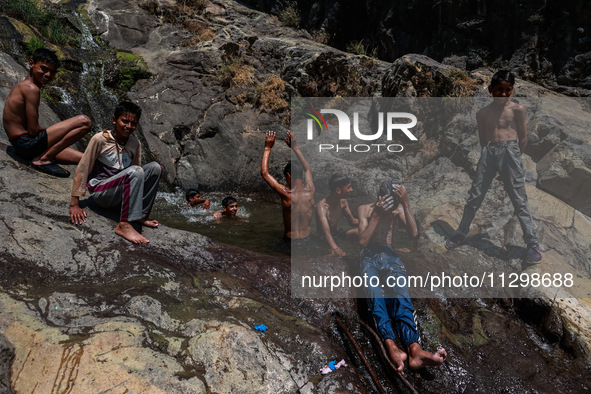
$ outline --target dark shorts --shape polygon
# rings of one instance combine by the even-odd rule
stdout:
[[[32,137],[27,133],[21,135],[15,138],[10,140],[11,143],[15,149],[16,153],[20,156],[26,159],[31,160],[42,155],[48,148],[48,138],[46,130],[42,130],[36,137]]]

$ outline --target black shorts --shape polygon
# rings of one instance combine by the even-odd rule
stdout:
[[[27,133],[21,135],[15,138],[10,141],[18,155],[26,159],[31,160],[42,155],[48,148],[48,138],[46,130],[42,130],[36,137],[32,137]]]

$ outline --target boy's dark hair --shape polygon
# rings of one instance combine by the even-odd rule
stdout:
[[[115,119],[119,119],[118,118],[125,113],[129,113],[134,114],[137,116],[138,120],[140,119],[142,110],[139,106],[131,102],[127,101],[121,101],[117,106],[115,109],[114,114]]]
[[[386,197],[391,196],[396,206],[399,202],[399,197],[396,191],[395,186],[404,184],[401,180],[395,179],[386,179],[380,184],[378,192],[378,197]]]
[[[186,193],[186,199],[188,203],[189,201],[189,200],[199,194],[200,196],[200,191],[196,189],[189,189]]]
[[[46,48],[39,48],[33,52],[32,57],[33,62],[35,63],[40,61],[44,61],[48,64],[55,66],[57,68],[59,68],[61,64],[55,52]]]
[[[509,82],[512,85],[516,84],[515,83],[515,75],[511,72],[508,70],[500,70],[495,73],[491,79],[491,81],[490,85],[493,87],[502,82],[503,81]]]
[[[224,208],[231,204],[236,203],[237,203],[237,201],[234,197],[230,196],[226,196],[222,201],[222,207],[224,207]]]
[[[284,169],[283,173],[285,176],[289,173],[291,175],[291,179],[293,180],[298,179],[303,179],[304,177],[304,170],[301,164],[297,161],[291,162],[293,161],[289,161],[286,165]]]
[[[336,192],[337,187],[338,188],[342,188],[351,183],[351,181],[349,177],[343,174],[339,173],[334,173],[331,177],[328,182],[330,191],[331,193]]]

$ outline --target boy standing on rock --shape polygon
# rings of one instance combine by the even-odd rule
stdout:
[[[72,164],[77,164],[82,157],[82,153],[68,147],[89,133],[91,123],[88,117],[84,115],[79,115],[45,128],[39,125],[40,89],[54,79],[60,63],[54,52],[45,48],[40,48],[35,51],[29,62],[29,73],[24,81],[18,83],[13,87],[6,100],[3,112],[3,126],[6,133],[17,154],[30,161],[30,166],[42,172],[59,177],[68,177],[70,173],[56,164],[55,161]]]
[[[299,163],[295,162],[289,162],[284,169],[284,173],[287,183],[287,187],[279,183],[269,172],[269,163],[271,150],[274,144],[276,136],[275,132],[269,130],[266,134],[264,152],[261,167],[261,174],[270,187],[277,192],[281,199],[284,227],[284,240],[292,240],[305,241],[309,239],[311,232],[311,222],[314,210],[314,197],[315,189],[312,176],[311,168],[297,145],[295,137],[290,131],[285,141],[292,149],[298,159]]]
[[[84,195],[87,188],[97,204],[105,208],[121,205],[121,214],[120,221],[115,229],[115,233],[136,244],[149,243],[147,239],[134,229],[130,222],[136,222],[149,227],[158,227],[158,221],[148,219],[157,191],[162,169],[158,163],[154,162],[141,166],[141,143],[132,135],[138,124],[142,109],[130,102],[122,102],[116,107],[113,119],[114,129],[110,131],[106,130],[93,136],[77,168],[73,184],[70,208],[70,216],[73,223],[80,224],[86,221],[87,214],[79,205],[79,197]]]
[[[477,211],[481,205],[494,177],[498,172],[514,207],[515,212],[522,228],[524,241],[527,245],[526,261],[530,263],[539,263],[542,259],[532,218],[529,210],[525,188],[525,177],[521,155],[524,151],[527,144],[526,111],[523,106],[510,100],[513,90],[515,77],[510,71],[502,70],[494,74],[488,89],[494,100],[476,114],[480,144],[482,148],[481,155],[459,227],[453,235],[445,241],[445,246],[449,249],[455,248],[465,241],[472,221]]]

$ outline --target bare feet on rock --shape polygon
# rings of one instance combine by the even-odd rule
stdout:
[[[396,346],[394,340],[390,339],[385,340],[386,349],[389,355],[391,360],[394,364],[399,372],[404,375],[403,368],[404,370],[404,362],[407,358],[407,354]]]
[[[415,342],[409,346],[409,367],[413,370],[417,370],[429,366],[437,366],[442,364],[446,360],[447,354],[444,348],[438,349],[435,353],[431,353],[427,351],[422,349],[419,344]]]
[[[157,220],[147,219],[148,218],[144,219],[138,220],[138,222],[147,227],[155,228],[159,226],[159,224]]]
[[[116,234],[117,234],[129,241],[136,244],[142,244],[149,243],[149,240],[147,239],[135,230],[130,223],[126,222],[119,222],[115,229]]]

